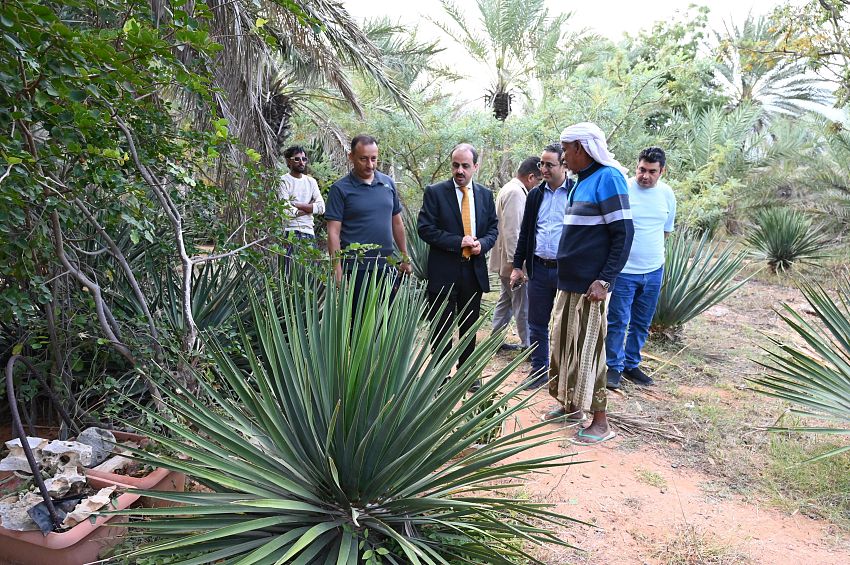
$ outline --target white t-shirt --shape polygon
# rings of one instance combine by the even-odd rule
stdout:
[[[299,179],[288,173],[282,177],[278,193],[279,197],[283,200],[302,204],[313,203],[313,214],[323,214],[325,210],[325,203],[314,178],[303,173]],[[312,215],[295,216],[298,211],[294,206],[289,209],[292,217],[286,228],[287,231],[294,230],[309,234],[315,235]]]
[[[661,268],[664,264],[664,232],[673,232],[675,224],[676,202],[674,194],[670,186],[659,180],[654,188],[645,188],[640,186],[633,176],[628,182],[629,201],[634,225],[634,238],[628,260],[622,271],[626,274],[645,274]]]

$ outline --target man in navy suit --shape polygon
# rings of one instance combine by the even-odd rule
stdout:
[[[438,320],[437,342],[451,327],[457,316],[460,320],[458,326],[463,336],[479,318],[482,293],[490,290],[485,254],[495,245],[498,232],[493,194],[489,189],[472,181],[479,167],[478,153],[472,145],[463,143],[456,146],[451,153],[452,179],[426,187],[418,220],[418,234],[430,247],[428,263],[428,294],[433,314],[445,300],[446,306]],[[474,336],[459,358],[460,365],[472,354],[475,344]],[[476,383],[472,390],[477,390],[481,383]]]

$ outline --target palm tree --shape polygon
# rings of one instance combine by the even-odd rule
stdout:
[[[778,115],[800,116],[818,105],[830,105],[833,97],[822,85],[820,80],[808,72],[805,60],[789,57],[772,49],[779,39],[778,32],[771,26],[768,18],[748,16],[741,27],[727,22],[724,33],[716,33],[720,48],[716,68],[716,78],[729,97],[733,106],[751,104],[761,107],[764,111],[759,127],[770,121],[771,117]]]
[[[339,3],[328,0],[264,0],[260,2],[241,0],[209,0],[213,16],[211,37],[224,47],[209,65],[213,72],[213,85],[220,91],[215,100],[219,114],[228,119],[229,130],[243,143],[259,152],[268,165],[276,162],[278,149],[289,133],[288,120],[299,108],[297,91],[300,87],[329,89],[359,114],[362,110],[352,80],[352,70],[365,76],[382,92],[389,96],[402,110],[415,117],[415,112],[405,89],[386,65],[379,49]]]
[[[484,33],[480,32],[452,0],[441,0],[444,11],[450,17],[448,22],[432,21],[448,35],[468,50],[470,56],[489,67],[493,77],[484,99],[497,119],[504,121],[511,112],[511,106],[516,92],[530,100],[529,79],[539,79],[547,74],[560,71],[572,63],[569,52],[565,53],[562,46],[568,41],[569,34],[564,32],[564,25],[570,14],[550,17],[544,0],[478,0],[479,23]]]

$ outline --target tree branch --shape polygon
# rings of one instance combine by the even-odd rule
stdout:
[[[182,229],[182,216],[164,186],[165,182],[160,182],[140,159],[136,147],[135,140],[128,124],[113,110],[113,116],[118,126],[121,130],[127,142],[129,152],[136,167],[159,201],[172,226],[183,273],[182,288],[182,307],[186,330],[184,337],[184,351],[188,354],[195,348],[198,336],[198,329],[191,308],[193,262],[186,250]]]
[[[111,256],[118,262],[133,291],[133,293],[139,303],[146,318],[153,342],[153,346],[157,356],[161,355],[161,347],[159,343],[159,337],[153,317],[149,309],[146,298],[143,294],[133,271],[122,251],[80,199],[75,197],[73,202],[89,222],[103,239],[106,244]]]
[[[103,333],[117,351],[126,359],[135,366],[136,362],[128,347],[118,339],[108,318],[112,318],[111,314],[107,317],[108,306],[104,303],[100,286],[89,278],[78,268],[70,262],[65,253],[60,220],[57,210],[50,213],[55,253],[68,272],[78,280],[91,294],[95,304],[96,312]]]
[[[256,245],[268,239],[268,235],[251,242],[231,251],[216,255],[202,257],[198,256],[191,258],[192,264],[197,265],[206,262],[226,258],[232,256],[248,248]]]

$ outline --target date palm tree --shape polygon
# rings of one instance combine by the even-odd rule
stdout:
[[[477,0],[478,22],[473,22],[452,0],[440,0],[449,21],[444,22],[433,20],[436,25],[467,50],[470,56],[490,69],[492,78],[484,98],[498,120],[504,120],[511,114],[513,98],[518,94],[530,99],[529,80],[540,78],[548,73],[556,72],[571,64],[570,53],[564,50],[564,45],[570,42],[564,25],[569,17],[569,13],[550,17],[544,0]]]
[[[750,103],[765,110],[758,125],[762,127],[773,117],[779,115],[799,116],[818,106],[831,104],[832,97],[819,78],[808,72],[805,59],[792,58],[772,49],[780,38],[767,17],[754,17],[749,14],[741,27],[727,22],[724,32],[716,34],[719,45],[716,78],[729,97],[733,106]]]

